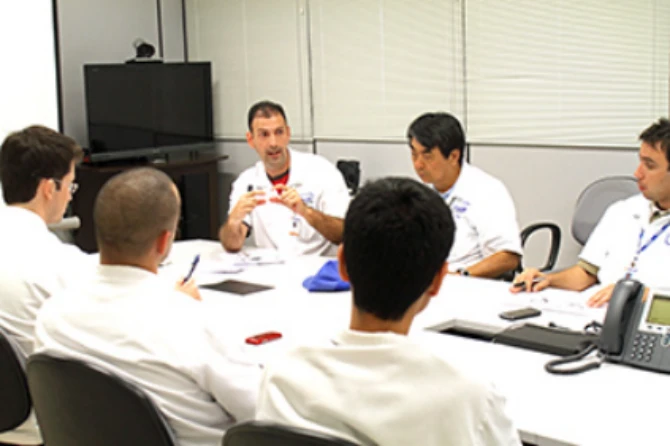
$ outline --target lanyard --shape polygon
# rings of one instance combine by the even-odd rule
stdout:
[[[447,200],[450,196],[453,191],[453,187],[451,188],[445,192],[444,193],[440,193],[438,192],[444,201],[446,202]]]
[[[638,242],[638,247],[627,273],[625,278],[630,278],[635,271],[635,267],[639,259],[640,255],[650,247],[665,231],[670,225],[670,221],[667,221],[645,244],[641,244],[645,234],[645,230],[643,227],[640,231]]]

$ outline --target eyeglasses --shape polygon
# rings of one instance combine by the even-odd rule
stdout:
[[[69,186],[69,190],[71,194],[75,194],[79,187],[78,183],[74,182],[71,182]],[[54,178],[52,178],[52,179],[56,185],[57,190],[61,190],[63,180]]]

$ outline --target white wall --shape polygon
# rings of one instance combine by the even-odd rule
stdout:
[[[502,180],[508,188],[514,199],[521,227],[540,221],[550,221],[558,224],[562,231],[562,243],[557,266],[561,268],[569,266],[575,262],[581,248],[572,238],[570,227],[575,202],[581,191],[590,183],[604,176],[617,175],[632,175],[637,165],[637,151],[624,150],[551,148],[520,148],[476,146],[471,148],[471,162]],[[545,262],[547,243],[537,243],[531,240],[526,250],[526,264],[535,266]]]
[[[51,0],[24,0],[20,1],[0,1],[0,58],[3,62],[0,72],[0,144],[10,132],[35,124],[40,124],[54,129],[58,129],[58,106],[56,57],[52,5]],[[0,205],[4,205],[4,200],[0,198]]]
[[[406,143],[396,142],[357,142],[335,141],[317,141],[315,152],[335,163],[341,159],[351,159],[360,161],[361,173],[361,187],[366,181],[388,176],[408,176],[418,180],[418,176],[414,172],[411,161],[409,148]]]

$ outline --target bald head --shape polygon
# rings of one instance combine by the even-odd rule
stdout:
[[[94,220],[98,245],[101,252],[129,258],[145,256],[157,239],[164,231],[175,232],[180,210],[180,201],[179,194],[172,180],[164,173],[152,168],[139,168],[127,171],[112,178],[103,186],[96,199],[94,210]]]

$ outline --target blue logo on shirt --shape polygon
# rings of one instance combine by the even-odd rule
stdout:
[[[315,198],[315,194],[312,192],[301,193],[300,196],[301,198],[305,204],[305,205],[309,206],[313,206]]]
[[[450,205],[450,208],[455,217],[458,218],[467,211],[470,205],[469,201],[458,198],[455,198]]]
[[[665,243],[666,245],[670,246],[670,234],[668,234],[665,239]]]

